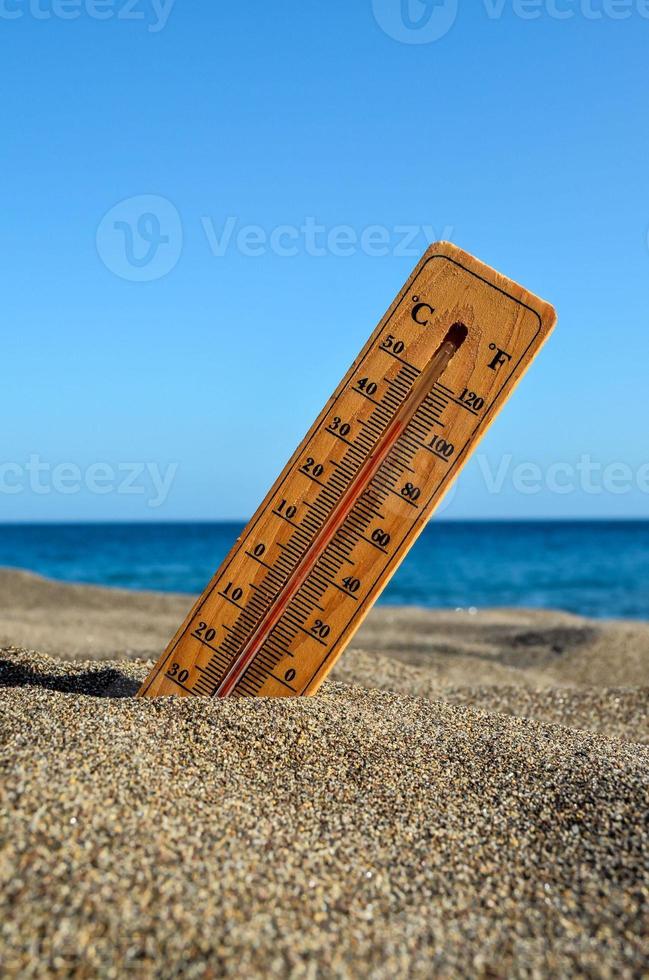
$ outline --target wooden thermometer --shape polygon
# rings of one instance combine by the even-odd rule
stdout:
[[[554,308],[451,244],[441,243],[430,247],[353,364],[143,685],[138,696],[289,696],[314,694],[425,525],[430,516],[554,326]]]

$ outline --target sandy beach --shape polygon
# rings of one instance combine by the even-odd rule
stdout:
[[[136,701],[132,694],[189,607],[190,597],[65,585],[16,571],[0,571],[0,692],[2,741],[2,970],[9,976],[269,976],[545,976],[640,977],[649,971],[649,624],[591,620],[556,612],[501,610],[443,612],[376,607],[320,694],[311,700]]]

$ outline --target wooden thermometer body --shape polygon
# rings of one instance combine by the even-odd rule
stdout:
[[[138,696],[191,695],[293,696],[314,694],[336,661],[555,324],[554,308],[451,244],[432,245],[360,353],[141,688]]]

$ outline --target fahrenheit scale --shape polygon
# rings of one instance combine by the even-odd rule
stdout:
[[[293,696],[314,694],[343,650],[555,324],[554,308],[451,244],[439,243],[428,250],[372,335],[140,689],[139,696]]]

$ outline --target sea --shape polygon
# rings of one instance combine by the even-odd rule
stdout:
[[[649,521],[460,522],[442,521],[429,524],[379,599],[381,603],[442,608],[528,607],[557,609],[594,617],[649,619]],[[125,588],[195,593],[202,590],[244,526],[241,522],[214,523],[32,524],[0,525],[0,565],[24,569],[58,580]]]

